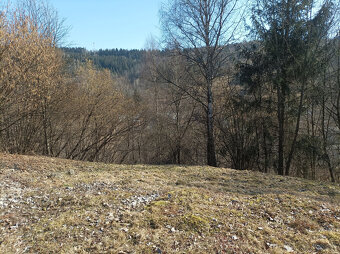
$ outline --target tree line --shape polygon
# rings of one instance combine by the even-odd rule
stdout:
[[[145,55],[146,50],[137,50],[115,49],[109,49],[94,51],[89,51],[84,48],[77,48],[63,47],[62,50],[71,58],[83,62],[87,60],[91,60],[95,66],[106,69],[110,70],[114,75],[120,76],[124,76],[128,78],[130,82],[134,82],[140,75],[140,71],[143,60],[143,56]]]
[[[2,150],[13,153],[30,153],[82,160],[120,163],[179,164],[221,166],[316,179],[340,180],[340,60],[339,13],[336,1],[292,0],[255,0],[246,2],[239,0],[179,0],[164,2],[159,13],[163,34],[162,41],[151,40],[146,50],[109,50],[89,51],[79,48],[64,48],[61,43],[67,29],[55,10],[43,1],[33,0],[22,0],[17,7],[4,7],[0,17],[0,89],[1,101],[0,142]]]

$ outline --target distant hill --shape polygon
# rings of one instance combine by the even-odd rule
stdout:
[[[0,154],[0,253],[171,253],[340,253],[340,185],[252,172],[202,166],[185,166],[113,165],[75,161],[43,157]]]
[[[146,50],[137,50],[115,49],[109,49],[94,51],[89,51],[84,48],[61,48],[67,55],[73,59],[81,61],[85,61],[87,59],[92,60],[94,64],[100,68],[105,68],[110,70],[114,74],[128,77],[132,81],[138,78],[140,74],[141,64]]]

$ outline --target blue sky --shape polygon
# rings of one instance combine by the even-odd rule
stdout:
[[[59,16],[66,19],[66,24],[72,26],[67,39],[69,46],[78,47],[84,47],[90,50],[97,49],[115,48],[134,49],[139,49],[144,48],[147,39],[152,35],[157,38],[160,34],[159,27],[159,17],[158,13],[162,0],[49,0],[50,4],[58,10]]]

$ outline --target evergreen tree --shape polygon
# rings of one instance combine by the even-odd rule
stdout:
[[[276,107],[278,147],[278,153],[277,170],[280,175],[284,174],[289,175],[291,162],[293,158],[300,126],[300,120],[303,109],[304,99],[305,93],[309,80],[322,72],[320,65],[325,63],[325,44],[334,21],[334,2],[325,0],[315,12],[317,2],[313,0],[257,0],[252,9],[252,34],[259,43],[262,56],[262,67],[265,69],[257,68],[257,73],[264,76],[266,82],[270,83],[276,94]],[[295,126],[292,131],[293,135],[291,140],[287,140],[287,125],[288,116],[294,115],[295,121]]]

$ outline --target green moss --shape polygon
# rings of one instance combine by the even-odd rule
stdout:
[[[168,201],[160,200],[159,201],[155,201],[151,203],[151,205],[156,206],[166,206],[169,202]]]
[[[180,228],[181,228],[188,231],[192,231],[201,232],[208,229],[209,225],[209,222],[205,219],[197,215],[192,214],[188,214],[184,216],[183,215],[181,222]]]
[[[235,217],[240,218],[244,216],[243,212],[239,210],[231,209],[229,210],[230,214],[231,215]]]

